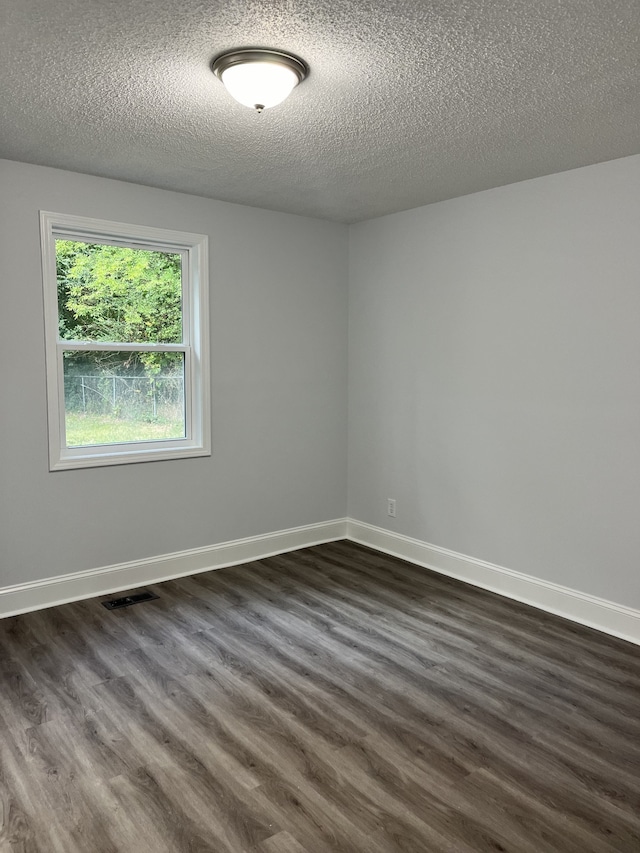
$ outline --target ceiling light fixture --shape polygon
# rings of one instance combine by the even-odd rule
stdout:
[[[211,66],[214,73],[223,83],[231,96],[240,103],[259,112],[283,102],[297,85],[308,75],[308,67],[305,62],[296,56],[278,51],[265,49],[239,49],[222,54],[214,59]]]

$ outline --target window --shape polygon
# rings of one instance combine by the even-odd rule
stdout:
[[[45,315],[50,470],[172,459],[210,454],[210,423],[208,373],[208,327],[207,240],[205,236],[41,212],[41,229]]]

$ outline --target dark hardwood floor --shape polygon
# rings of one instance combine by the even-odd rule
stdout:
[[[344,541],[154,586],[160,599],[109,613],[95,599],[0,621],[0,851],[55,853],[350,853],[510,851],[514,853],[640,851],[640,649]]]

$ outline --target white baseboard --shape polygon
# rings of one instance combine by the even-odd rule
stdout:
[[[443,574],[535,607],[628,641],[640,645],[640,611],[566,587],[455,552],[352,519],[347,519],[347,538],[353,541]]]
[[[226,542],[210,546],[88,570],[26,583],[0,588],[0,618],[88,598],[109,594],[175,578],[252,561],[314,545],[346,538],[346,518],[329,521]]]
[[[435,571],[640,645],[640,611],[566,587],[480,560],[352,519],[338,519],[183,551],[0,588],[0,618],[88,598],[110,594],[193,574],[240,564],[314,545],[346,538]]]

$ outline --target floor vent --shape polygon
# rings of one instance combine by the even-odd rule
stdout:
[[[104,607],[109,610],[113,610],[133,605],[139,603],[160,598],[157,594],[147,591],[141,593],[101,602]]]

